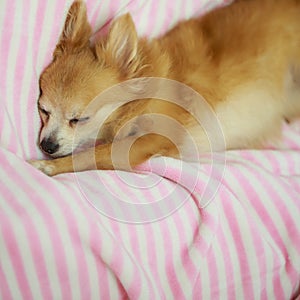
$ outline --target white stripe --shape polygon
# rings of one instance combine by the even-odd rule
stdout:
[[[40,38],[40,42],[38,46],[38,54],[35,63],[35,67],[36,75],[38,78],[43,69],[45,62],[50,63],[52,56],[48,57],[49,49],[53,49],[54,51],[54,46],[51,42],[54,34],[56,34],[57,38],[57,43],[61,32],[63,28],[64,19],[58,20],[56,14],[56,7],[57,1],[49,1],[47,0],[46,11],[44,14],[44,19],[41,25],[42,31]],[[67,12],[67,6],[65,4],[64,16]],[[40,1],[36,0],[34,1]]]
[[[293,267],[299,266],[298,258],[299,254],[299,250],[294,248],[296,245],[290,239],[287,233],[286,227],[283,221],[273,200],[259,181],[250,171],[245,169],[243,175],[249,179],[249,184],[254,187],[261,199],[265,200],[261,202],[265,208],[268,212],[271,220],[272,220],[277,232],[282,240],[289,253],[289,259],[293,261],[297,265]],[[268,243],[272,245],[273,249],[276,253],[281,261],[282,265],[284,265],[284,258],[279,247],[273,239],[260,218],[254,210],[251,204],[244,203],[247,205],[247,210],[253,217],[259,225],[259,229],[263,234],[264,239],[268,241]],[[279,199],[285,199],[284,203],[289,203],[289,198],[286,192],[274,178],[266,175],[265,180],[269,181],[272,186],[276,187],[276,191],[279,195]],[[282,285],[287,296],[290,290],[291,292],[291,285],[290,280],[286,272],[282,272]],[[294,217],[295,224],[299,223],[299,216],[294,208],[289,207],[290,217]],[[244,199],[250,202],[250,200],[242,188],[239,192],[239,198]]]
[[[184,13],[183,15],[185,19],[188,19],[192,17],[196,17],[195,12],[195,11],[194,5],[196,4],[195,1],[186,1],[184,6],[183,9]]]
[[[168,256],[166,251],[169,249],[165,249],[162,239],[164,239],[164,236],[161,227],[164,226],[164,221],[159,221],[161,222],[156,222],[151,224],[153,232],[153,236],[154,240],[153,247],[155,247],[156,257],[157,258],[156,265],[158,276],[159,277],[155,280],[159,282],[163,289],[165,298],[170,300],[173,295],[172,290],[172,289],[169,283],[166,272],[166,259]]]
[[[70,224],[66,223],[66,219],[60,206],[53,199],[53,193],[46,193],[43,187],[30,178],[28,179],[28,166],[24,164],[20,164],[18,168],[19,174],[21,176],[25,176],[22,181],[27,183],[39,196],[43,201],[44,205],[47,206],[49,213],[51,214],[57,229],[56,234],[60,234],[60,239],[64,248],[66,262],[66,266],[68,270],[69,282],[72,294],[72,298],[79,294],[80,296],[79,272],[77,264],[77,258],[74,252],[74,245],[70,238],[69,228]],[[57,267],[53,262],[55,261],[54,256],[49,255],[49,249],[56,246],[51,244],[51,242],[47,245],[46,237],[48,234],[48,230],[46,229],[42,233],[41,244],[44,248],[44,242],[46,245],[45,252],[45,262],[47,266],[48,275],[52,284],[52,292],[60,291],[61,285],[58,278]],[[77,207],[76,216],[82,215],[82,210],[78,208],[74,199],[70,199],[68,190],[61,185],[56,185],[56,189],[62,196],[59,201],[66,202],[69,208]],[[30,201],[25,194],[23,199],[28,199],[28,203]],[[41,226],[42,223],[48,220],[43,220],[37,227]],[[82,224],[86,223],[86,219],[84,219],[81,223]],[[78,227],[82,226],[78,222]]]
[[[73,225],[72,224],[64,222],[65,218],[63,214],[63,210],[61,208],[58,204],[53,205],[53,195],[52,198],[52,206],[53,206],[51,210],[55,216],[55,220],[58,228],[64,228],[60,231],[61,239],[64,243],[64,247],[66,255],[66,260],[68,271],[69,278],[69,282],[71,289],[72,295],[72,299],[76,299],[80,294],[80,288],[79,277],[80,271],[78,268],[77,259],[83,259],[77,256],[74,251],[74,244],[70,238],[71,236],[70,228],[67,228]],[[73,218],[76,219],[76,226],[78,229],[87,224],[86,215],[82,213],[82,207],[77,204],[80,198],[78,197],[76,202],[75,200],[70,198],[69,194],[68,189],[62,185],[56,185],[62,197],[59,201],[64,201],[67,206],[68,206],[72,212]],[[81,247],[81,245],[77,245],[77,247]]]
[[[22,292],[19,288],[14,267],[13,266],[11,259],[13,259],[13,258],[8,251],[6,244],[7,241],[3,240],[2,234],[1,236],[0,234],[0,239],[1,259],[1,268],[5,277],[10,293],[12,297],[12,299],[22,299],[22,295],[21,292]],[[4,297],[3,300],[5,300]]]
[[[32,60],[32,54],[33,52],[32,45],[34,28],[35,22],[34,23],[35,18],[34,17],[37,13],[37,4],[34,0],[30,5],[30,11],[31,15],[28,18],[28,24],[26,24],[26,30],[29,34],[28,33],[27,43],[26,58],[24,62],[23,80],[20,82],[21,86],[20,101],[25,104],[18,106],[20,109],[20,115],[22,126],[22,133],[26,134],[20,134],[20,138],[24,153],[29,153],[32,146],[29,142],[28,135],[30,131],[29,127],[32,127],[32,123],[28,122],[27,111],[30,106],[31,96],[30,98],[31,79],[35,77],[32,71],[32,67],[34,64]],[[21,28],[20,31],[24,30],[24,28]],[[35,88],[38,90],[38,87]]]
[[[148,23],[147,19],[144,18],[143,15],[145,11],[145,8],[149,7],[149,5],[151,1],[145,0],[141,0],[139,1],[135,1],[131,3],[129,3],[129,9],[128,9],[132,16],[135,24],[136,25],[136,29],[139,36],[146,36],[147,34],[148,29],[147,25]]]
[[[215,290],[219,290],[219,298],[223,300],[229,299],[228,298],[228,289],[230,284],[228,280],[227,282],[226,271],[225,273],[226,268],[224,260],[228,259],[224,256],[224,255],[219,243],[213,243],[212,246],[211,250],[214,254],[215,262],[217,269],[217,274],[215,274],[216,280],[216,281],[213,285]]]
[[[97,14],[96,15],[96,19],[94,31],[96,31],[100,29],[112,16],[110,16],[110,12],[109,9],[110,5],[110,1],[101,1],[101,6],[99,10],[94,12]]]
[[[259,265],[257,258],[257,256],[254,245],[253,235],[251,223],[251,218],[249,218],[249,213],[245,209],[240,203],[236,201],[232,201],[232,205],[231,207],[234,212],[234,214],[238,223],[237,227],[240,231],[241,237],[241,241],[246,254],[245,259],[249,268],[250,274],[250,278],[252,278],[252,282],[254,282],[260,272]],[[254,297],[257,290],[257,286],[252,286]]]
[[[7,74],[3,74],[6,79],[6,92],[4,96],[5,99],[14,99],[14,91],[16,64],[16,58],[18,55],[19,50],[21,46],[20,44],[22,39],[21,37],[22,23],[23,18],[22,17],[22,6],[23,2],[21,0],[19,8],[14,11],[15,14],[11,17],[15,21],[10,23],[13,27],[12,32],[13,39],[10,39],[10,43],[7,68],[6,73]],[[17,134],[17,130],[14,126],[10,128],[15,130],[9,134],[14,134],[14,138],[16,142],[14,151],[20,156],[22,153],[19,142],[20,138]],[[11,100],[12,101],[6,101],[5,104],[6,105],[9,117],[15,116],[15,102]],[[12,122],[10,125],[15,124]],[[10,136],[7,137],[10,139]]]
[[[134,265],[139,266],[134,256],[128,251],[125,252],[129,255],[123,256],[123,263],[121,271],[119,274],[119,277],[118,277],[125,287],[130,287],[130,285],[135,281],[133,281],[135,273],[134,272],[134,268],[132,265],[134,262]],[[146,299],[150,297],[148,296],[147,293],[148,289],[146,284],[145,286],[145,281],[143,277],[141,275],[140,280],[140,285],[141,283],[140,290],[140,299]]]
[[[272,250],[272,249],[268,243],[264,242],[262,245],[264,249],[263,257],[266,265],[266,272],[265,277],[266,285],[267,286],[263,287],[266,291],[269,299],[276,299],[276,297],[274,291],[274,286],[273,281],[275,273],[276,275],[277,267],[275,270],[274,261],[274,254]]]
[[[150,13],[152,14],[148,16],[149,20],[153,14],[154,13],[155,13],[155,21],[154,25],[152,25],[151,33],[148,35],[151,37],[155,37],[161,34],[166,18],[166,16],[165,12],[167,11],[168,7],[167,0],[161,0],[157,6],[157,10],[154,12],[151,9]],[[171,13],[173,13],[172,10]]]
[[[174,271],[175,272],[177,281],[180,286],[183,293],[186,291],[184,290],[190,291],[192,287],[189,279],[186,274],[186,272],[182,272],[183,268],[181,257],[181,250],[182,245],[180,242],[179,238],[179,234],[178,234],[175,222],[174,217],[167,217],[165,226],[168,226],[169,237],[172,243],[172,255],[173,255],[171,263],[172,263]],[[178,211],[174,213],[177,215]]]
[[[3,111],[4,110],[5,110],[2,122],[3,124],[0,132],[1,138],[1,147],[2,147],[8,150],[11,137],[14,135],[13,130],[13,123],[11,119],[10,118],[10,113],[8,113],[6,103],[4,103]],[[17,148],[17,143],[16,146]]]
[[[243,203],[244,210],[246,210],[248,214],[252,216],[260,230],[263,234],[264,237],[276,251],[278,256],[282,258],[282,255],[277,245],[274,241],[262,220],[261,219],[259,214],[258,216],[255,210],[251,201],[251,195],[246,194],[244,187],[239,184],[236,177],[229,172],[227,172],[226,179],[227,182],[230,183],[230,188],[235,191],[235,195],[239,198],[239,202]],[[276,208],[273,204],[269,196],[261,185],[261,182],[254,179],[253,176],[248,169],[240,165],[239,168],[241,172],[245,177],[249,179],[249,184],[253,187],[255,187],[255,190],[262,200],[263,199],[265,200],[260,203],[265,206],[267,211],[268,211],[271,219],[277,224],[279,220],[277,219],[281,219]]]
[[[152,1],[145,1],[143,5],[142,10],[138,11],[137,14],[139,18],[139,24],[136,24],[137,31],[140,36],[149,36],[151,20],[152,17],[151,14]]]
[[[287,233],[286,226],[283,221],[282,217],[279,213],[278,209],[270,195],[266,189],[266,187],[261,185],[261,183],[253,174],[250,170],[246,169],[245,168],[244,173],[245,177],[249,178],[249,183],[253,188],[254,186],[257,193],[261,199],[265,199],[261,203],[265,208],[266,211],[268,211],[270,217],[278,233],[284,244],[292,246],[289,250],[293,250],[293,243]],[[272,177],[265,175],[264,179],[269,182],[271,186],[275,187],[280,199],[285,199],[284,203],[289,203],[289,197],[286,192],[277,181]],[[294,217],[295,224],[299,223],[299,216],[296,209],[292,208],[289,209],[290,217]],[[250,204],[244,203],[248,206],[249,210],[248,212],[252,211],[256,216],[257,220],[261,225],[262,229],[265,227],[262,221],[253,209]],[[249,197],[243,191],[241,191],[244,195],[243,199],[247,199],[251,204]],[[278,246],[273,245],[279,250]]]
[[[160,284],[154,274],[152,267],[155,264],[157,268],[157,259],[154,263],[152,253],[155,252],[151,245],[147,242],[147,237],[144,230],[144,226],[151,227],[151,229],[147,229],[153,231],[152,225],[150,224],[146,224],[148,225],[136,225],[135,228],[137,233],[139,244],[139,253],[141,260],[140,264],[143,269],[147,274],[149,280],[153,287],[156,288],[156,292],[161,287]],[[160,254],[159,253],[155,253],[155,254],[157,258]],[[159,294],[156,298],[160,298]],[[130,229],[131,227],[126,226]]]
[[[12,230],[14,234],[20,255],[23,264],[25,275],[27,279],[29,287],[34,299],[42,299],[42,296],[38,278],[33,260],[32,255],[30,244],[30,240],[28,240],[28,236],[27,232],[24,228],[20,222],[20,217],[15,211],[12,207],[10,207],[6,201],[2,201],[1,205],[2,209],[5,214],[10,220],[13,226]],[[10,182],[6,182],[5,186],[12,191],[14,191],[15,199],[26,199],[26,195],[15,185]],[[1,246],[1,257],[2,255],[2,251],[7,254],[7,250],[4,246],[4,242]],[[7,277],[9,283],[12,278]],[[6,272],[5,267],[3,272]],[[34,220],[31,221],[35,224]],[[23,205],[20,202],[19,205]]]
[[[202,295],[200,299],[211,299],[211,288],[213,285],[210,280],[209,273],[209,268],[208,261],[205,257],[201,257],[199,261],[198,260],[199,270],[199,275],[198,273],[201,285],[200,283],[200,288],[195,287],[197,291],[198,290],[201,289],[201,295]]]
[[[31,220],[35,225],[34,227],[41,243],[40,244],[44,254],[45,264],[50,281],[51,289],[55,296],[61,298],[60,289],[60,284],[59,279],[57,275],[57,266],[53,263],[55,259],[52,251],[48,251],[54,246],[49,238],[48,233],[48,229],[46,228],[45,221],[41,216],[39,212],[30,200],[30,198],[23,191],[21,186],[11,180],[6,180],[6,185],[11,191],[15,193],[14,201],[18,202],[18,204],[22,206],[27,213]],[[36,274],[33,262],[31,261],[31,257],[23,257],[24,264],[30,263],[31,268],[26,274],[31,275],[27,277],[30,278]],[[19,222],[19,215],[14,215],[12,219],[13,221],[13,225],[17,225]],[[23,240],[27,236],[25,233],[21,234],[18,231],[18,238]],[[30,284],[40,283],[39,282],[38,278],[34,278],[28,282]],[[35,286],[30,290],[35,291],[39,291],[39,289]],[[6,207],[6,209],[10,209],[11,211],[6,213],[14,214],[14,211],[10,208]],[[22,251],[22,253],[28,253],[32,254],[29,249],[26,251]],[[33,191],[32,181],[30,181],[30,187]],[[19,249],[24,249],[23,242],[21,243],[22,247]],[[45,198],[45,192],[44,197],[40,195],[41,199]],[[23,176],[20,174],[27,174],[22,172],[18,175]],[[38,188],[34,190],[38,193]],[[26,244],[31,241],[26,240]],[[22,168],[18,168],[18,170],[22,170]],[[51,200],[52,206],[54,202]]]
[[[99,281],[97,269],[99,266],[98,257],[94,255],[94,252],[90,250],[89,237],[90,233],[86,232],[83,232],[82,230],[84,226],[81,224],[77,227],[80,229],[80,233],[79,233],[81,241],[81,246],[84,254],[82,258],[86,263],[88,278],[89,286],[84,287],[87,290],[89,290],[91,299],[100,299],[98,284]],[[71,289],[73,288],[71,285]],[[88,222],[85,223],[88,224]],[[78,296],[79,298],[79,293]]]
[[[171,28],[172,27],[177,23],[183,18],[183,14],[185,3],[184,3],[181,1],[177,1],[177,5],[174,5],[173,8],[173,14],[172,19],[174,23],[175,24],[171,24]]]
[[[229,217],[225,215],[224,210],[222,204],[220,207],[220,218],[221,222],[220,222],[219,226],[221,226],[224,234],[224,239],[226,240],[226,244],[229,255],[232,268],[232,272],[233,280],[232,284],[235,288],[235,290],[237,297],[241,297],[244,293],[242,283],[241,285],[242,272],[238,255],[236,246],[235,241],[233,237],[234,232],[232,232],[229,223],[231,221],[226,218]],[[236,199],[231,196],[223,205],[225,206],[229,205],[228,201],[233,202],[238,200]],[[222,199],[218,199],[218,201],[222,201]]]
[[[106,287],[109,291],[110,299],[119,299],[120,297],[120,292],[116,287],[118,278],[116,278],[116,275],[109,266],[110,266],[113,261],[113,256],[112,258],[113,250],[112,239],[109,237],[115,235],[110,231],[112,227],[110,222],[114,222],[105,217],[101,219],[101,226],[98,222],[97,224],[99,232],[105,233],[105,236],[104,233],[101,240],[105,241],[105,246],[103,247],[102,245],[100,254],[98,255],[100,256],[102,261],[108,266],[105,271],[107,272],[108,287]],[[107,234],[109,238],[104,238]],[[100,288],[104,288],[101,285]]]

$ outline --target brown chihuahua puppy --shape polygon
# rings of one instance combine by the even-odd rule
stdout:
[[[186,135],[190,135],[199,152],[210,151],[211,140],[197,118],[203,109],[201,101],[186,101],[184,105],[164,100],[144,92],[145,86],[142,82],[155,78],[162,78],[159,85],[156,80],[151,86],[153,90],[164,89],[164,79],[185,84],[205,98],[215,117],[209,118],[205,126],[212,126],[217,122],[221,126],[227,149],[257,147],[263,146],[265,142],[280,135],[281,125],[285,118],[292,119],[300,116],[300,0],[240,0],[224,8],[219,8],[202,17],[181,22],[164,36],[152,40],[138,38],[133,21],[127,13],[114,21],[107,36],[99,39],[92,46],[90,40],[92,31],[87,19],[85,3],[75,0],[70,9],[60,39],[53,54],[53,61],[42,74],[40,80],[41,93],[38,103],[42,124],[40,136],[40,147],[48,155],[55,159],[31,161],[34,166],[51,176],[61,173],[94,169],[121,169],[128,170],[155,155],[179,157],[182,149],[189,148]],[[127,88],[137,96],[131,101],[122,99],[122,88],[115,92],[114,87],[129,81]],[[174,87],[170,94],[189,98]],[[225,150],[222,144],[213,150]],[[131,80],[145,78],[140,82]],[[180,126],[173,126],[171,120]]]

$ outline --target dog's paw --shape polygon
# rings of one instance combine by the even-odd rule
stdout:
[[[44,173],[49,176],[52,176],[56,174],[55,170],[55,166],[51,160],[31,160],[27,162]]]

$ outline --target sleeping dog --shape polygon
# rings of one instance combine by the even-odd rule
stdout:
[[[261,147],[268,141],[280,137],[281,125],[285,118],[291,120],[300,116],[299,82],[300,48],[300,2],[295,0],[239,0],[228,6],[216,9],[201,17],[181,22],[163,36],[151,40],[138,37],[131,16],[127,13],[113,22],[107,35],[98,39],[92,46],[90,40],[92,31],[87,19],[85,2],[75,1],[70,8],[59,40],[53,54],[53,62],[41,73],[38,107],[42,123],[40,135],[40,149],[53,159],[30,161],[34,166],[51,176],[61,173],[75,171],[72,161],[76,160],[76,172],[93,169],[119,169],[128,170],[155,155],[180,157],[180,152],[188,146],[186,135],[191,135],[198,152],[210,151],[211,140],[195,115],[200,114],[203,107],[198,101],[187,102],[185,106],[144,94],[144,85],[133,79],[163,78],[187,85],[206,100],[215,117],[208,119],[212,126],[217,121],[221,126],[227,149]],[[124,83],[129,83],[129,89],[135,89],[136,99],[123,102],[122,93],[116,93],[111,97],[101,97],[96,106],[91,105],[95,99],[110,89]],[[167,120],[175,120],[184,130],[180,131]],[[164,83],[154,88],[164,89]],[[113,147],[118,150],[112,156]],[[169,93],[176,94],[176,88]]]

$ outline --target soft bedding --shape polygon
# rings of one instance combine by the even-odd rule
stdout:
[[[46,1],[5,0],[0,2],[0,102],[0,299],[227,299],[299,299],[300,270],[300,122],[284,126],[284,141],[277,146],[261,150],[230,151],[203,158],[200,163],[184,162],[168,158],[155,158],[139,167],[137,173],[110,171],[93,171],[48,177],[28,164],[25,160],[43,157],[36,144],[40,123],[36,107],[39,74],[49,62],[71,1],[50,0]],[[87,1],[88,15],[95,31],[104,31],[112,18],[127,11],[132,12],[139,34],[153,37],[164,32],[179,20],[198,15],[218,5],[223,5],[230,1],[132,0]]]

